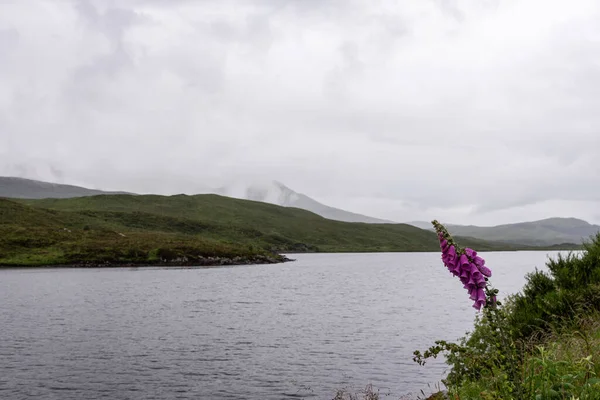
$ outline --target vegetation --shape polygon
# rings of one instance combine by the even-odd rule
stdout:
[[[36,208],[6,200],[0,199],[0,265],[10,266],[65,265],[181,264],[205,265],[280,262],[286,259],[261,248],[231,244],[200,236],[183,233],[186,229],[153,230],[131,229],[120,223],[121,215],[115,215],[112,219],[107,215],[100,216],[93,214],[63,212]]]
[[[435,234],[406,224],[369,224],[332,221],[301,209],[282,207],[264,203],[230,198],[216,195],[174,196],[110,194],[96,196],[62,199],[18,200],[0,199],[0,265],[14,265],[182,263],[189,264],[232,263],[252,262],[268,260],[282,260],[274,253],[287,252],[367,252],[398,251],[436,251],[437,247]],[[487,242],[474,239],[462,239],[466,243],[483,250],[514,250],[528,247]]]
[[[447,398],[455,399],[600,399],[600,234],[596,234],[585,247],[581,255],[572,254],[547,262],[548,272],[538,271],[527,275],[527,282],[522,292],[510,297],[505,304],[484,308],[483,314],[476,322],[474,330],[457,344],[439,341],[424,353],[415,352],[415,361],[424,365],[426,358],[444,354],[451,369],[444,382],[448,389]]]

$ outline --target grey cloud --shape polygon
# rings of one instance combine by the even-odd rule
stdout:
[[[1,55],[11,51],[18,45],[20,35],[18,31],[14,28],[5,28],[0,30],[0,47],[2,51]]]
[[[75,9],[90,26],[104,33],[115,45],[119,45],[124,35],[125,31],[137,21],[139,22],[141,18],[139,14],[133,10],[124,8],[111,7],[103,10],[98,9],[92,0],[78,0],[74,5]]]
[[[97,7],[95,3],[90,0],[79,0],[73,5],[84,25],[89,31],[98,33],[105,37],[108,42],[108,50],[101,50],[91,59],[74,68],[70,80],[65,83],[63,96],[74,109],[81,108],[84,103],[92,107],[103,108],[110,107],[110,100],[103,97],[98,87],[109,84],[124,69],[132,66],[131,54],[125,42],[125,34],[133,26],[144,21],[143,17],[133,10],[122,8],[110,8],[102,9]]]
[[[483,2],[442,0],[370,3],[359,1],[225,0],[221,1],[139,0],[125,2],[81,1],[70,3],[42,1],[61,23],[32,23],[33,6],[24,1],[0,7],[0,45],[3,73],[0,79],[0,172],[119,190],[168,193],[189,192],[204,186],[217,186],[235,177],[274,179],[331,205],[392,220],[441,219],[461,223],[497,223],[536,216],[571,215],[594,220],[600,200],[597,160],[600,156],[600,75],[597,66],[600,6],[589,0],[567,6],[535,0],[522,0],[517,16],[513,2],[497,0]]]
[[[437,5],[439,6],[441,10],[452,18],[461,23],[465,18],[459,7],[457,5],[455,0],[436,0]]]

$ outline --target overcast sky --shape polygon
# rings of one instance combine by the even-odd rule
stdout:
[[[106,189],[161,193],[192,192],[237,178],[249,181],[275,179],[326,204],[373,216],[399,221],[439,219],[460,224],[495,224],[557,216],[575,216],[600,224],[600,3],[596,0],[360,0],[86,0],[72,1],[0,0],[0,174],[26,177]]]

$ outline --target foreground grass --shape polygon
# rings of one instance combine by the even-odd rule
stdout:
[[[596,313],[580,321],[579,327],[571,332],[554,334],[546,338],[543,344],[539,345],[529,354],[524,363],[524,382],[529,388],[529,392],[536,397],[549,398],[558,397],[566,398],[595,399],[600,398],[600,315]]]
[[[526,347],[523,356],[522,362],[519,366],[521,383],[523,387],[522,394],[510,393],[501,389],[505,384],[505,376],[488,376],[484,379],[466,381],[459,387],[451,390],[451,399],[508,399],[512,398],[525,399],[600,399],[600,314],[595,314],[580,320],[577,326],[568,331],[550,333]]]

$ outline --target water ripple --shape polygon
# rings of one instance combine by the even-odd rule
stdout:
[[[295,264],[203,269],[112,269],[0,270],[0,398],[14,400],[34,398],[69,400],[122,399],[331,399],[340,388],[362,388],[370,382],[397,397],[434,386],[446,369],[439,359],[421,368],[412,361],[412,351],[430,346],[436,339],[454,340],[471,327],[474,313],[462,288],[440,266],[438,253],[313,255],[294,255]],[[522,287],[524,274],[544,264],[546,253],[491,253],[485,256],[494,270],[494,286],[514,291]]]

